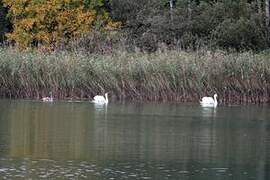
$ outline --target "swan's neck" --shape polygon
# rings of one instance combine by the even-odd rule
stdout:
[[[109,95],[105,94],[105,102],[108,103],[108,96]]]
[[[214,105],[217,106],[218,102],[217,103],[217,98],[218,97],[214,96]]]

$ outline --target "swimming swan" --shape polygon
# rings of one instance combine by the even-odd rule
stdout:
[[[96,104],[108,104],[108,93],[105,93],[105,97],[100,95],[96,95],[93,99],[95,100],[91,101]]]
[[[42,100],[44,102],[53,102],[52,92],[50,92],[50,97],[43,97]]]
[[[204,107],[216,107],[218,103],[217,100],[217,94],[214,94],[214,98],[210,97],[203,97],[201,102],[200,100],[200,102],[201,106]]]

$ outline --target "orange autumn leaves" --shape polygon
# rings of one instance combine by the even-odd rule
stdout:
[[[13,32],[8,34],[7,35],[8,39],[15,42],[20,48],[26,48],[32,46],[43,46],[51,49],[60,42],[66,42],[73,38],[75,38],[92,31],[96,24],[102,24],[101,29],[107,30],[111,30],[119,27],[120,23],[112,21],[104,9],[100,5],[99,9],[86,5],[84,0],[3,0],[4,4],[9,8],[9,12],[13,25]],[[102,0],[96,0],[101,4]]]

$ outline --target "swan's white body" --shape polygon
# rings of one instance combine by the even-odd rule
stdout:
[[[43,97],[42,100],[44,102],[53,102],[52,92],[51,94],[50,92],[50,97]]]
[[[214,94],[214,98],[210,97],[203,97],[201,102],[200,100],[200,102],[201,106],[204,107],[216,107],[218,105],[217,98],[217,94]]]
[[[108,93],[105,93],[105,98],[104,96],[98,95],[94,97],[92,102],[96,104],[108,104]]]

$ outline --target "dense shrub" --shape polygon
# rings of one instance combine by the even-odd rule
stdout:
[[[262,29],[258,28],[258,23],[257,25],[255,21],[248,19],[241,18],[237,20],[229,19],[227,19],[217,26],[214,32],[213,31],[214,42],[220,47],[229,48],[233,47],[237,49],[237,50],[246,49],[253,49],[257,50],[259,49],[263,49],[267,47],[267,43],[265,38],[263,36]]]
[[[250,1],[249,2],[240,0],[236,1],[176,1],[173,11],[169,13],[169,8],[164,5],[163,1],[158,1],[152,0],[151,4],[140,2],[142,3],[131,2],[119,0],[111,0],[115,4],[112,9],[112,13],[115,17],[119,17],[121,21],[124,21],[125,32],[128,33],[129,42],[134,43],[138,47],[146,51],[153,51],[161,44],[165,44],[170,48],[174,49],[179,48],[190,48],[195,49],[203,47],[214,48],[218,48],[242,50],[260,50],[269,48],[269,27],[265,26],[263,15],[258,13],[257,6],[254,2]],[[124,3],[128,10],[126,11],[119,6],[120,2]]]
[[[107,31],[103,32],[97,31],[91,31],[93,32],[84,35],[77,38],[74,38],[66,44],[62,44],[62,46],[58,46],[56,50],[60,51],[64,50],[80,52],[86,54],[93,54],[91,53],[98,54],[109,54],[116,50],[123,48],[123,50],[127,50],[126,45],[127,43],[124,36],[124,33],[120,33],[116,31]]]

